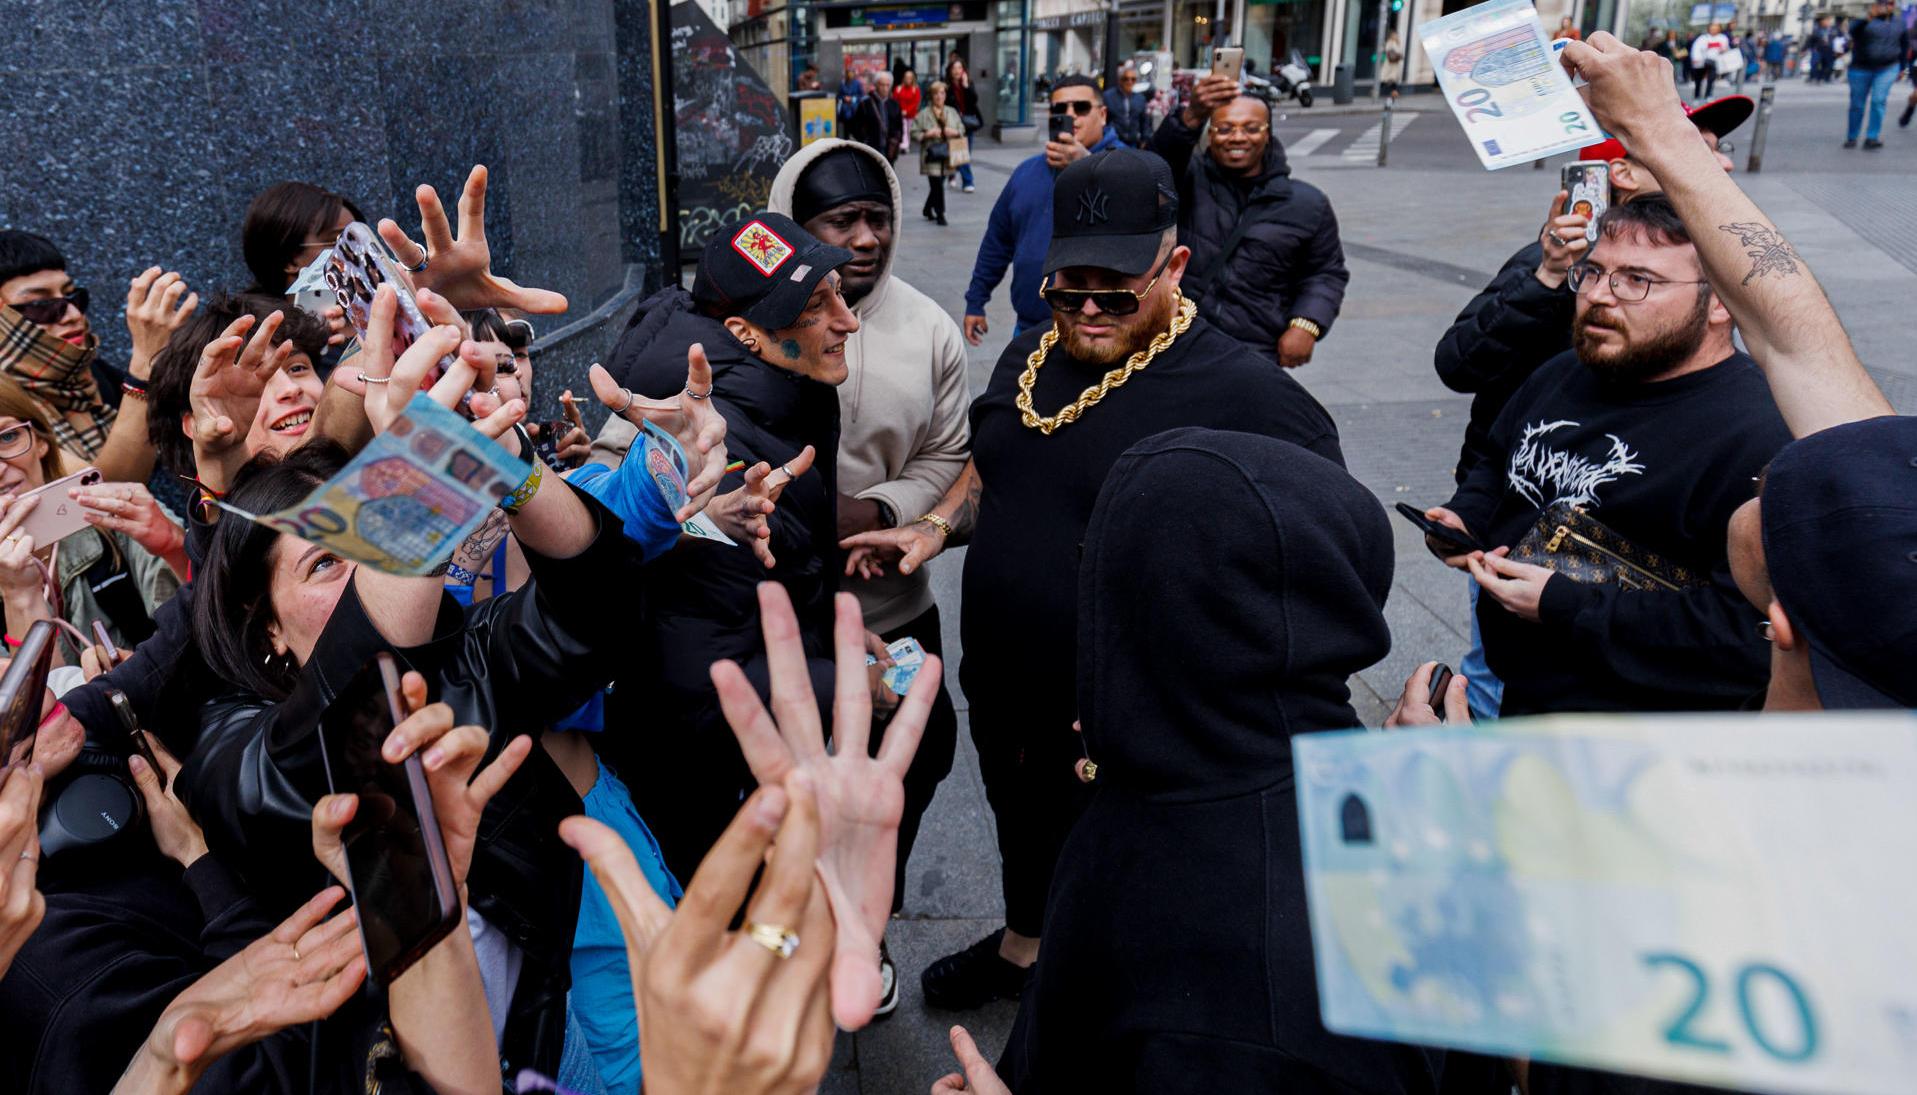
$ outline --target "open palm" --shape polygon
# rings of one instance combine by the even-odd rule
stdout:
[[[771,678],[772,710],[769,714],[738,664],[717,662],[711,670],[722,707],[756,779],[763,785],[778,784],[794,769],[804,770],[815,790],[820,812],[819,868],[836,920],[837,939],[831,982],[833,1016],[841,1028],[855,1031],[869,1022],[880,999],[879,944],[891,907],[898,833],[904,802],[902,779],[916,751],[942,672],[937,657],[930,657],[891,721],[877,758],[868,755],[872,703],[865,666],[865,631],[856,598],[846,593],[836,597],[834,634],[836,665],[831,752],[827,749],[796,618],[785,589],[774,582],[759,585],[759,606]]]
[[[239,316],[203,352],[189,385],[189,401],[193,422],[194,440],[205,449],[216,451],[241,444],[256,413],[266,383],[284,363],[295,347],[289,340],[274,347],[273,340],[284,317],[282,312],[275,312],[259,322],[251,314]]]

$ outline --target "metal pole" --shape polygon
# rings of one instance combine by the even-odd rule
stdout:
[[[1746,171],[1752,174],[1761,171],[1763,153],[1767,137],[1768,125],[1771,117],[1775,92],[1775,85],[1766,83],[1760,93]]]
[[[1382,88],[1384,67],[1386,63],[1384,44],[1387,36],[1389,19],[1389,0],[1379,0],[1377,24],[1374,36],[1374,98],[1383,99]]]
[[[1385,98],[1380,126],[1379,142],[1377,164],[1381,168],[1387,166],[1387,154],[1392,122],[1393,101]]]

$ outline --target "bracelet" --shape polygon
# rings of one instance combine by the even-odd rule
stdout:
[[[138,382],[129,378],[122,381],[121,389],[124,394],[145,401],[148,397],[148,390],[144,382]]]
[[[933,525],[941,534],[942,538],[949,539],[953,533],[953,527],[948,521],[934,513],[928,512],[915,519],[914,524],[925,523]]]
[[[4,641],[8,648],[12,649],[21,647],[24,641],[9,634],[5,634],[4,636],[0,636]]]
[[[1323,328],[1312,320],[1302,317],[1294,317],[1289,322],[1289,327],[1303,330],[1312,335],[1314,339],[1323,337]]]
[[[499,503],[499,507],[509,515],[516,514],[533,496],[539,489],[542,479],[542,462],[534,461],[531,471],[527,478],[518,488]]]

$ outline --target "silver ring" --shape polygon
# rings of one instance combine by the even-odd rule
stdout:
[[[374,378],[369,376],[362,370],[360,373],[360,379],[363,384],[383,384],[390,383],[390,377],[384,378]]]
[[[1556,245],[1562,247],[1567,245],[1567,241],[1559,237],[1554,230],[1547,230],[1547,238]]]
[[[20,854],[19,858],[22,860],[31,860],[34,858],[31,852],[24,849]]]
[[[791,471],[788,465],[782,464],[780,468],[788,477],[789,479],[796,480],[797,475]]]
[[[626,401],[622,406],[613,409],[614,413],[620,413],[622,414],[632,406],[636,399],[635,393],[630,388],[622,388],[621,391],[626,395]]]
[[[407,267],[408,272],[416,273],[426,271],[429,260],[429,255],[424,254],[417,264]]]
[[[713,391],[710,387],[704,392],[695,392],[688,386],[685,390],[685,394],[695,400],[705,400],[709,398]]]

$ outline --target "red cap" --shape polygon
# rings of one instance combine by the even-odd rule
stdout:
[[[1755,111],[1755,102],[1747,95],[1729,95],[1698,105],[1685,107],[1686,114],[1696,126],[1719,137],[1725,136],[1743,123]],[[1579,160],[1609,161],[1626,157],[1629,153],[1618,139],[1611,138],[1579,150]]]

